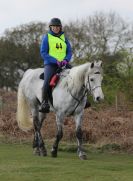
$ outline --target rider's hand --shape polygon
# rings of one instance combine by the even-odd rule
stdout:
[[[57,59],[57,63],[58,67],[61,67],[62,66],[62,62],[59,62]]]
[[[66,66],[68,64],[67,60],[63,60],[61,63],[61,66]]]

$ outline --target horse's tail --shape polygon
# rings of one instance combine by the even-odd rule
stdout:
[[[30,115],[30,108],[27,101],[25,96],[20,86],[18,89],[18,95],[17,102],[18,100],[17,111],[17,119],[18,125],[23,131],[27,131],[31,129],[33,125],[33,123],[32,119]]]

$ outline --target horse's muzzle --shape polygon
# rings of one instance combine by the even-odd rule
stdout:
[[[98,96],[95,98],[95,102],[99,102],[103,100],[104,100],[104,96]]]

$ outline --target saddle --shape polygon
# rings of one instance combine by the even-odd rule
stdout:
[[[53,106],[53,101],[52,92],[54,88],[55,88],[59,81],[60,80],[61,72],[66,69],[71,69],[72,67],[69,63],[66,68],[66,66],[64,67],[62,67],[58,69],[57,70],[56,72],[52,77],[49,84],[50,85],[49,88],[48,94],[49,100]],[[43,80],[44,80],[44,73],[40,74],[39,78]]]
[[[59,80],[60,76],[60,74],[59,73],[55,73],[52,77],[49,84],[51,86],[49,87],[53,89],[57,84]],[[44,73],[41,73],[39,77],[40,79],[44,80]]]
[[[60,74],[63,70],[67,69],[71,69],[73,67],[69,64],[68,63],[67,67],[62,67],[56,70],[58,71],[52,76],[49,84],[51,89],[55,88],[60,78]],[[40,76],[40,79],[44,80],[44,74],[43,72]]]

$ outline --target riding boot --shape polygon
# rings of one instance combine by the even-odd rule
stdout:
[[[50,111],[50,107],[48,103],[48,101],[47,90],[46,92],[43,88],[42,91],[42,103],[40,107],[39,112],[45,113],[49,113]]]
[[[92,106],[91,105],[91,104],[88,99],[87,99],[85,107],[85,109]]]

